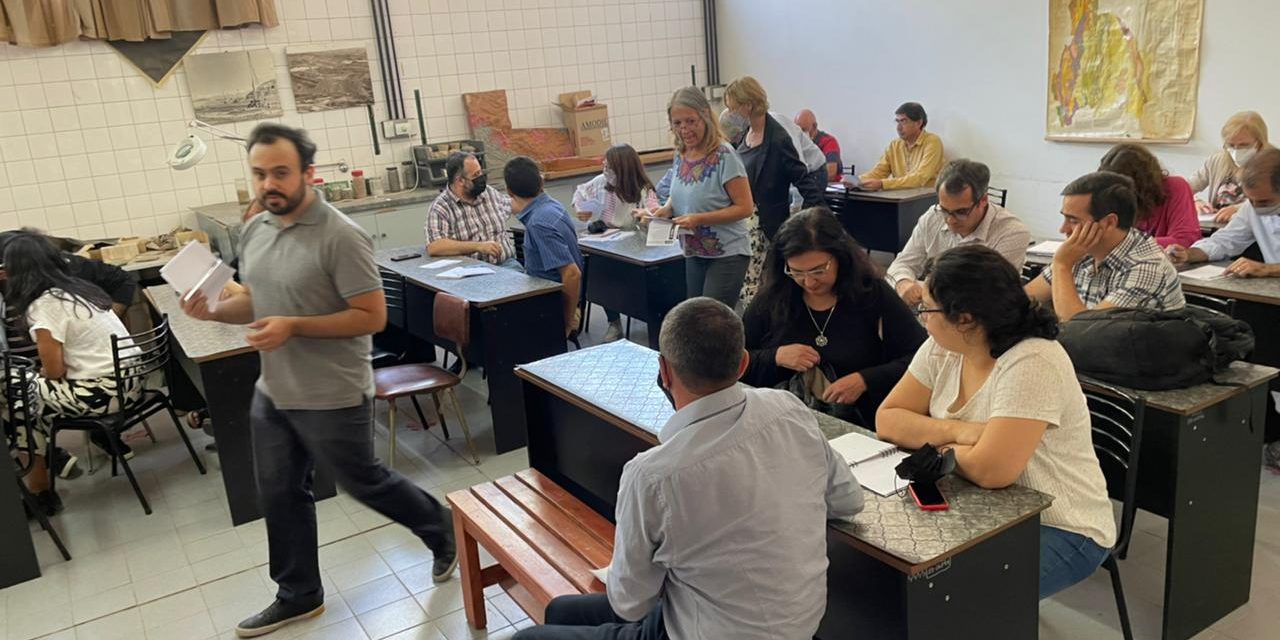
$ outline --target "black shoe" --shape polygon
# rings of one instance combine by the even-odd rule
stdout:
[[[241,638],[247,638],[261,636],[275,631],[291,623],[314,617],[323,613],[325,609],[324,604],[304,606],[294,605],[277,599],[263,611],[240,622],[236,628],[236,635]]]
[[[51,490],[46,490],[38,493],[34,496],[39,507],[44,513],[45,517],[51,517],[62,511],[64,507],[62,502],[58,494]]]
[[[52,455],[51,464],[52,471],[57,474],[59,478],[66,479],[73,479],[82,475],[82,471],[78,466],[78,458],[61,448],[55,448]]]
[[[106,440],[102,431],[98,430],[90,431],[90,441],[97,446],[109,456],[113,454]],[[129,445],[125,444],[118,434],[113,433],[111,436],[115,441],[115,445],[124,460],[130,460],[134,457],[134,453]]]
[[[444,545],[438,550],[433,549],[434,557],[432,569],[432,578],[434,583],[440,583],[450,580],[459,562],[454,539],[450,530]],[[452,514],[448,509],[444,509],[444,520],[445,524],[452,523]]]

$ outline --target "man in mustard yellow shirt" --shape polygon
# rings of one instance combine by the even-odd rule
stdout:
[[[864,190],[889,190],[932,186],[943,163],[943,144],[936,134],[924,131],[927,121],[927,115],[920,103],[908,102],[901,105],[895,112],[896,127],[899,138],[891,142],[874,168],[858,177],[860,186]]]

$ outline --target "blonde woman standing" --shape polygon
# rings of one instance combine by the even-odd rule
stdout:
[[[1245,196],[1237,175],[1238,169],[1258,152],[1269,147],[1267,126],[1260,115],[1253,111],[1244,111],[1232,115],[1221,128],[1223,148],[1209,157],[1201,168],[1187,180],[1193,192],[1206,191],[1204,198],[1196,201],[1199,213],[1216,213],[1215,222],[1227,223],[1237,211]]]

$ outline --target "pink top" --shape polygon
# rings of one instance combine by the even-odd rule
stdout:
[[[1173,244],[1188,247],[1202,238],[1193,192],[1185,179],[1177,176],[1166,176],[1162,183],[1167,196],[1164,203],[1156,207],[1148,218],[1133,226],[1153,237],[1159,246],[1163,248]]]

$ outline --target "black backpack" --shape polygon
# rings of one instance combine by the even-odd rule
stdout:
[[[1071,358],[1078,374],[1126,387],[1145,390],[1162,390],[1182,388],[1210,381],[1233,361],[1246,358],[1254,348],[1254,336],[1250,326],[1223,313],[1200,307],[1189,306],[1179,310],[1119,309],[1086,310],[1061,325],[1059,340]]]

